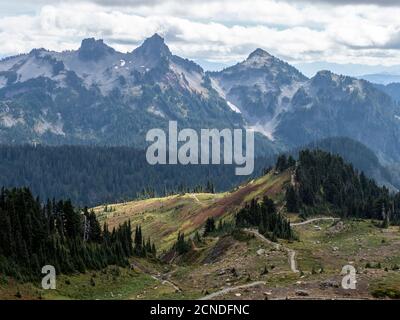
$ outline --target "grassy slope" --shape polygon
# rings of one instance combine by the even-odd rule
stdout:
[[[133,258],[132,261],[135,265],[140,265],[142,270],[135,268],[131,269],[112,266],[100,271],[88,271],[82,274],[62,275],[57,275],[56,290],[42,290],[40,283],[40,279],[31,283],[19,283],[7,277],[3,277],[0,282],[0,300],[14,299],[31,300],[41,299],[60,300],[101,300],[154,299],[181,299],[186,297],[183,293],[176,292],[175,288],[168,284],[154,278],[150,275],[162,273],[164,266],[157,263],[138,258]]]
[[[235,241],[226,248],[228,252],[223,252],[224,259],[212,265],[211,269],[202,263],[207,258],[214,255],[219,239],[209,241],[189,258],[195,263],[195,267],[189,265],[173,270],[171,278],[182,284],[185,293],[179,293],[171,286],[153,278],[152,275],[168,273],[171,266],[161,265],[141,259],[133,258],[132,262],[136,265],[142,265],[140,269],[131,270],[118,268],[119,272],[114,271],[115,267],[110,267],[106,270],[73,275],[58,275],[57,280],[57,290],[46,291],[40,288],[40,282],[22,284],[6,277],[0,279],[0,299],[148,299],[165,298],[172,299],[193,298],[202,297],[202,288],[209,288],[225,285],[218,276],[212,275],[208,276],[206,283],[195,285],[185,283],[186,271],[191,270],[193,279],[203,279],[208,269],[216,270],[225,266],[237,265],[238,270],[246,269],[245,275],[256,276],[265,264],[265,259],[254,254],[257,247],[257,241],[253,239],[245,245]],[[260,198],[266,194],[280,202],[282,198],[282,187],[291,180],[289,173],[278,175],[269,174],[237,188],[230,192],[214,194],[200,193],[179,195],[108,205],[108,208],[113,208],[113,212],[104,212],[104,206],[93,208],[102,222],[106,221],[111,228],[129,219],[133,225],[140,224],[145,236],[150,235],[155,242],[159,250],[168,249],[176,239],[178,231],[182,231],[189,235],[202,228],[207,218],[211,216],[218,218],[222,217],[227,220],[233,219],[233,214],[246,202],[254,198]],[[287,269],[283,253],[276,253],[277,257],[270,263]],[[236,279],[232,283],[242,283],[246,280],[244,274]],[[243,250],[250,251],[243,255]]]
[[[214,194],[208,194],[204,193],[177,195],[162,198],[158,198],[108,205],[108,207],[112,207],[115,211],[111,212],[104,212],[104,206],[93,208],[98,216],[100,221],[107,221],[110,227],[114,227],[130,219],[133,225],[140,224],[145,236],[150,235],[155,242],[157,247],[161,249],[168,249],[176,239],[178,231],[183,232],[188,235],[202,228],[205,222],[208,217],[220,218],[222,217],[227,220],[232,219],[233,215],[244,203],[249,201],[254,198],[260,198],[264,195],[268,195],[280,204],[283,199],[283,194],[282,189],[290,180],[290,172],[286,172],[277,176],[271,173],[250,182],[230,192]]]
[[[293,242],[280,241],[281,245],[296,251],[296,260],[301,274],[291,272],[288,263],[287,253],[255,238],[244,235],[241,239],[231,235],[205,238],[203,244],[197,244],[191,253],[171,264],[163,264],[133,257],[134,270],[122,269],[116,273],[113,266],[104,271],[88,272],[84,274],[58,277],[57,291],[38,290],[40,284],[17,284],[9,279],[0,279],[0,299],[14,299],[18,291],[23,298],[66,299],[176,299],[198,298],[226,287],[235,286],[255,281],[265,281],[266,285],[232,292],[218,298],[241,299],[264,299],[267,291],[270,299],[298,298],[296,290],[305,290],[314,298],[350,297],[357,298],[372,298],[371,293],[377,290],[383,295],[391,292],[400,293],[400,271],[393,269],[396,264],[400,266],[400,233],[398,227],[380,229],[372,220],[344,220],[341,228],[335,227],[332,222],[322,221],[294,227],[301,240]],[[111,227],[130,219],[133,224],[141,224],[145,235],[151,235],[160,249],[168,249],[175,240],[179,230],[189,234],[201,229],[208,216],[232,220],[235,212],[247,201],[267,195],[274,199],[280,208],[283,203],[283,190],[290,180],[290,172],[278,175],[270,174],[250,182],[230,192],[218,194],[188,194],[109,205],[116,211],[104,213],[104,207],[94,208],[100,219],[108,222]],[[320,284],[329,281],[340,285],[342,265],[352,264],[358,269],[357,290],[344,290],[339,287],[325,287]],[[150,275],[161,275],[180,287],[183,291],[178,293],[172,285],[156,279]],[[380,263],[382,267],[366,268],[367,263],[375,264]],[[290,220],[298,220],[297,215],[289,214]],[[261,273],[266,265],[269,271],[267,275]],[[259,249],[264,249],[266,253],[258,254]]]

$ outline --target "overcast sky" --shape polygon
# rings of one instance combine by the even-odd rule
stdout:
[[[308,0],[203,0],[199,1],[189,0],[164,1],[160,0],[69,0],[65,1],[33,0],[22,0],[16,1],[0,0],[0,57],[20,53],[27,52],[36,47],[42,47],[54,50],[77,49],[82,38],[90,37],[103,38],[108,44],[121,51],[130,51],[138,45],[147,37],[157,32],[163,36],[173,53],[195,60],[208,67],[217,67],[233,63],[243,59],[255,48],[260,47],[291,63],[329,63],[391,66],[400,64],[400,0]]]

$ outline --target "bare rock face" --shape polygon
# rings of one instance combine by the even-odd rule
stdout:
[[[309,79],[294,67],[261,49],[257,49],[242,62],[218,72],[207,72],[194,62],[175,55],[171,52],[161,36],[155,34],[133,51],[126,53],[119,52],[101,41],[93,38],[83,40],[79,50],[59,52],[42,49],[33,49],[30,54],[24,54],[0,60],[0,143],[85,144],[145,146],[145,132],[152,128],[164,128],[169,119],[179,121],[183,127],[199,128],[248,128],[257,132],[257,151],[270,153],[283,149],[290,149],[334,137],[345,137],[364,144],[384,163],[400,162],[400,117],[397,103],[381,89],[366,81],[322,71]],[[383,180],[388,175],[379,174]]]
[[[195,129],[206,128],[245,128],[244,122],[239,112],[234,112],[224,99],[211,88],[208,77],[202,68],[192,61],[173,55],[165,43],[163,38],[155,34],[132,52],[124,53],[117,51],[100,40],[92,38],[83,39],[80,49],[62,52],[34,49],[31,53],[0,60],[0,143],[11,143],[76,144],[127,145],[139,148],[146,146],[145,133],[152,128],[164,128],[169,119],[178,121],[181,126]],[[32,97],[33,91],[40,98],[35,101]]]

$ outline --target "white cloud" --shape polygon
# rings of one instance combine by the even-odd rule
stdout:
[[[261,47],[291,62],[308,61],[326,61],[344,63],[354,62],[368,64],[400,64],[400,8],[363,5],[345,6],[336,6],[314,5],[306,1],[299,4],[292,1],[258,0],[241,1],[237,0],[209,0],[205,2],[176,0],[172,1],[113,1],[67,1],[59,5],[43,4],[51,2],[43,0],[37,11],[31,15],[0,16],[0,56],[30,51],[33,47],[43,47],[54,50],[76,49],[82,38],[89,37],[104,38],[106,42],[121,51],[130,51],[145,38],[157,32],[165,36],[168,44],[174,53],[194,59],[224,62],[230,62],[242,59],[255,48]]]

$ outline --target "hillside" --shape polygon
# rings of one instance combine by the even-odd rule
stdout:
[[[134,255],[129,258],[129,267],[111,265],[100,270],[90,269],[84,272],[60,274],[58,290],[47,291],[41,290],[36,282],[21,283],[12,278],[3,277],[0,287],[0,297],[4,298],[77,299],[152,299],[157,298],[184,299],[357,299],[396,298],[400,297],[400,257],[398,251],[400,236],[397,217],[398,207],[398,195],[391,195],[356,171],[339,157],[320,151],[306,151],[301,153],[295,167],[292,159],[279,158],[275,167],[264,175],[241,185],[229,192],[219,193],[184,193],[165,197],[111,204],[93,208],[100,223],[107,222],[109,231],[129,221],[132,226],[140,225],[146,242],[149,236],[157,248],[157,257]],[[279,216],[290,218],[290,228],[295,236],[288,239],[280,237],[273,239],[263,227],[270,222]],[[346,290],[341,287],[341,267],[351,264],[357,269],[357,290]],[[300,215],[288,208],[288,190],[293,187],[299,194],[298,206],[308,210]],[[396,200],[389,220],[381,220],[382,205],[390,210],[389,202]],[[177,240],[184,232],[184,250],[180,251]],[[270,207],[266,217],[262,204]],[[215,222],[214,228],[210,227],[211,219]],[[360,182],[359,189],[354,189]]]
[[[400,187],[400,180],[398,177],[398,170],[393,167],[385,167],[380,163],[378,158],[372,150],[363,144],[355,140],[344,137],[332,137],[313,142],[295,150],[289,153],[296,157],[300,149],[318,149],[341,156],[346,162],[350,163],[358,170],[364,172],[366,176],[375,180],[378,184],[387,186],[390,190],[397,191]]]
[[[203,228],[207,218],[212,217],[229,221],[233,221],[233,214],[237,212],[245,203],[255,198],[261,199],[265,195],[267,195],[276,201],[281,204],[284,196],[284,188],[290,181],[290,173],[288,172],[278,175],[272,172],[260,178],[251,181],[229,192],[213,194],[209,193],[188,193],[179,195],[128,202],[116,204],[108,204],[107,207],[111,212],[105,212],[105,206],[99,206],[94,209],[100,221],[107,221],[110,227],[115,227],[126,221],[130,220],[132,224],[140,224],[145,234],[151,235],[157,246],[163,249],[169,249],[175,240],[179,231],[183,232],[190,237],[195,231]]]
[[[396,78],[397,81],[393,81],[385,85],[383,84],[374,84],[376,88],[377,88],[392,97],[392,99],[398,103],[400,102],[400,83],[398,82],[399,78]]]
[[[303,213],[303,215],[326,214],[345,217],[360,217],[380,219],[383,205],[387,211],[393,205],[392,219],[397,221],[398,217],[397,211],[398,205],[394,195],[390,195],[387,187],[379,187],[375,182],[356,170],[339,156],[318,150],[310,151],[300,151],[296,167],[289,163],[284,156],[279,157],[275,168],[264,175],[241,185],[228,192],[220,193],[183,193],[166,197],[156,198],[100,206],[93,208],[101,222],[106,221],[110,227],[115,227],[129,220],[135,225],[141,225],[146,234],[151,235],[156,244],[163,249],[169,249],[176,239],[179,231],[192,238],[196,231],[201,231],[206,222],[207,218],[213,218],[218,221],[235,222],[235,214],[247,204],[254,200],[260,201],[266,196],[274,201],[279,212]],[[295,212],[292,206],[288,207],[288,189],[294,190],[296,206]]]

